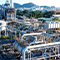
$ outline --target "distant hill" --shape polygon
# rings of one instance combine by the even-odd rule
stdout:
[[[14,7],[17,8],[25,8],[23,7],[28,8],[36,7],[34,8],[39,7],[38,5],[34,5],[36,4],[29,2],[31,3],[26,3],[22,5],[18,3],[14,3]],[[50,9],[48,8],[55,8],[55,6],[50,6],[52,7],[46,6],[40,6],[41,7]],[[0,6],[1,8],[1,4]]]
[[[51,8],[48,6],[39,6],[45,8]]]
[[[22,6],[20,4],[16,3],[14,3],[14,7],[16,8],[20,8]]]
[[[51,8],[55,8],[55,6],[51,6]]]
[[[27,4],[23,4],[22,7],[30,8],[37,5],[33,4],[34,3],[25,3]]]
[[[23,7],[28,8],[35,7],[39,7],[39,6],[34,4],[35,3],[26,3],[22,5],[17,3],[14,3],[14,7],[17,8],[22,8],[20,7],[25,8]],[[48,8],[55,8],[55,6],[50,6],[52,7],[46,6],[40,6],[41,7],[50,9]]]
[[[38,6],[32,3],[26,3],[22,5],[18,4],[19,3],[14,3],[14,7],[17,8],[21,7],[24,8],[25,7],[26,8],[30,8],[34,6]]]
[[[39,6],[41,7],[49,9],[51,8],[55,8],[55,6],[50,6],[52,7],[46,6]]]

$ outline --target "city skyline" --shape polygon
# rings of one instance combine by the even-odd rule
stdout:
[[[23,4],[31,2],[35,4],[41,6],[45,6],[43,5],[47,6],[51,6],[60,7],[59,2],[60,0],[56,1],[58,0],[16,0],[18,1],[14,0],[13,1],[14,3],[18,3],[22,5]],[[4,4],[6,0],[1,0],[0,3],[0,4]],[[11,0],[9,0],[9,1],[10,1]],[[39,1],[39,2],[38,3],[38,1]]]

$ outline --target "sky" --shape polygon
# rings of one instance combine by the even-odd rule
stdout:
[[[45,6],[43,5],[47,6],[51,6],[60,7],[60,0],[13,0],[13,2],[18,3],[22,5],[22,4],[31,2],[37,5],[42,6],[42,5]],[[0,4],[4,4],[6,0],[0,0]],[[11,0],[9,0],[9,1],[10,1]]]

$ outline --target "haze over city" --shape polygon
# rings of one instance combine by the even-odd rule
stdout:
[[[60,2],[59,2],[60,0],[15,0],[13,1],[16,3],[22,4],[31,2],[35,4],[41,6],[41,5],[45,6],[43,5],[50,6],[60,7],[59,3],[60,4]],[[6,0],[1,0],[0,3],[0,4],[4,4]]]

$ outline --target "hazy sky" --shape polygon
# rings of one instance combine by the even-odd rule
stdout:
[[[60,7],[60,0],[12,0],[17,3],[22,4],[26,3],[31,2],[37,5],[41,6],[42,5],[53,6]],[[0,0],[0,4],[4,3],[2,4],[4,4],[6,0]]]

